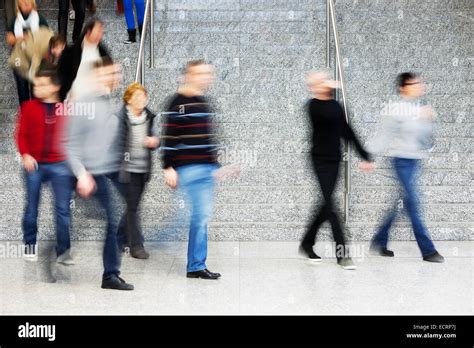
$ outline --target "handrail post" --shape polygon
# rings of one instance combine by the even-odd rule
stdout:
[[[336,56],[336,78],[340,81],[342,97],[343,107],[345,115],[346,121],[349,125],[349,118],[347,110],[346,98],[346,94],[344,80],[344,73],[341,58],[340,45],[337,30],[334,4],[333,0],[327,0],[329,5],[329,11],[331,18]],[[344,164],[345,171],[344,172],[344,181],[345,185],[344,198],[344,222],[347,224],[349,220],[349,208],[351,184],[350,169],[350,144],[346,139],[345,143]]]
[[[330,5],[329,0],[326,0],[326,68],[330,68],[330,30],[331,22],[330,24],[331,19],[330,14]]]
[[[154,42],[154,4],[155,0],[151,0],[150,7],[150,68],[154,68]]]
[[[145,8],[144,19],[143,23],[142,34],[140,38],[140,43],[139,52],[135,77],[135,82],[138,82],[142,84],[144,83],[144,48],[146,32],[146,28],[148,23],[148,19],[150,10],[151,0],[147,0],[146,3]]]

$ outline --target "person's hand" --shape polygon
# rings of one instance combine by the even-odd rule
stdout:
[[[96,189],[96,184],[94,179],[90,173],[86,172],[79,177],[78,177],[76,189],[79,195],[83,198],[88,198],[93,194]]]
[[[165,182],[170,188],[174,189],[177,187],[178,175],[176,171],[171,167],[164,169]]]
[[[6,41],[9,47],[13,47],[16,43],[17,40],[14,34],[10,32],[9,31],[6,35]]]
[[[421,112],[420,114],[421,118],[425,119],[429,121],[433,120],[435,116],[435,114],[433,108],[432,109],[431,105],[426,105],[422,107],[421,108]]]
[[[144,142],[144,146],[151,149],[155,149],[159,144],[160,142],[158,137],[152,136],[153,137],[146,136]]]
[[[228,177],[236,177],[240,175],[241,169],[239,165],[237,164],[234,164],[230,165],[224,166],[216,170],[213,174],[214,178],[219,181],[223,180]]]
[[[366,172],[372,172],[375,168],[375,164],[373,162],[365,161],[361,161],[358,166],[361,171]]]
[[[37,166],[37,162],[32,156],[28,154],[24,154],[22,157],[22,163],[24,167],[27,172],[31,172],[35,171]]]

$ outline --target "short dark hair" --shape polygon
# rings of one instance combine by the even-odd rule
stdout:
[[[114,64],[112,58],[109,56],[104,56],[102,57],[93,63],[93,67],[96,68],[106,67]]]
[[[86,35],[90,33],[97,24],[104,26],[104,22],[101,20],[97,18],[93,18],[85,25],[81,35],[80,38],[81,38],[79,42],[82,43],[82,42]]]
[[[39,78],[40,77],[45,77],[50,78],[50,80],[52,84],[57,86],[61,86],[61,80],[58,74],[55,70],[48,69],[44,69],[38,71],[35,76]]]
[[[64,36],[60,35],[55,35],[53,36],[52,36],[49,42],[49,48],[50,50],[54,47],[60,44],[66,45],[66,40]]]
[[[405,73],[400,73],[397,77],[397,87],[400,88],[406,86],[408,81],[411,80],[418,78],[419,76],[418,74],[411,72],[403,72]]]
[[[183,72],[184,74],[189,72],[189,70],[193,67],[201,65],[204,65],[208,64],[205,60],[201,59],[196,59],[198,60],[193,60],[188,62],[185,66],[183,70]]]

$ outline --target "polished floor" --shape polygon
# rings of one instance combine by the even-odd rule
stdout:
[[[324,257],[322,264],[312,264],[297,253],[297,242],[209,242],[208,269],[222,273],[222,278],[217,281],[185,278],[186,242],[154,242],[147,245],[152,257],[146,261],[123,257],[122,276],[135,285],[135,291],[127,292],[101,289],[101,242],[74,242],[73,247],[76,264],[72,266],[57,266],[49,256],[54,246],[49,242],[40,243],[38,262],[29,262],[15,255],[15,242],[1,242],[3,251],[0,260],[0,314],[269,314],[326,314],[473,314],[473,252],[474,242],[436,242],[437,248],[446,258],[445,264],[433,264],[422,261],[415,242],[392,242],[391,247],[395,252],[395,258],[385,258],[368,255],[368,243],[356,243],[352,249],[358,269],[354,271],[343,270],[337,265],[328,242],[320,242],[315,251]]]

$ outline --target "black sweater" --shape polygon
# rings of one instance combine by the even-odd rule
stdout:
[[[343,138],[352,142],[355,146],[355,148],[360,156],[367,161],[371,160],[369,153],[363,148],[352,129],[347,123],[345,117],[344,110],[336,100],[321,100],[313,98],[308,102],[308,111],[313,129],[312,138],[312,157],[318,160],[329,161],[341,161],[341,148],[340,139]]]
[[[62,83],[60,93],[61,100],[64,100],[66,98],[67,94],[71,88],[73,83],[76,78],[77,74],[82,58],[82,54],[83,50],[82,45],[84,39],[83,35],[80,40],[72,46],[66,48],[63,52],[59,61],[58,66],[58,73],[61,79]],[[106,47],[100,42],[98,46],[100,56],[102,57],[106,56],[111,57]]]
[[[213,116],[209,104],[205,98],[201,96],[188,97],[177,93],[171,99],[164,115],[164,119],[161,150],[163,151],[163,168],[173,167],[175,168],[186,164],[209,163],[217,163],[217,146],[214,128],[212,120]]]

